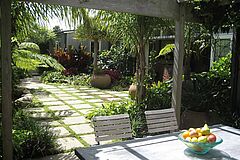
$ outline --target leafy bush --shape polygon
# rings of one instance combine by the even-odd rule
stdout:
[[[121,79],[112,83],[112,85],[111,90],[118,91],[124,91],[128,90],[130,85],[134,82],[134,77],[130,76],[124,76],[122,77],[121,78]]]
[[[29,158],[46,156],[46,155],[51,153],[52,154],[58,150],[54,149],[55,147],[56,149],[56,142],[55,144],[56,137],[52,131],[50,130],[50,126],[44,125],[44,126],[40,124],[41,123],[32,118],[26,113],[21,110],[14,112],[13,119],[13,135],[14,155],[14,159],[22,159]],[[1,142],[0,146],[1,156],[2,154],[2,144]],[[2,139],[2,135],[0,134],[0,135]],[[2,129],[1,126],[0,129]]]
[[[91,76],[90,75],[82,74],[83,75],[67,76],[63,75],[61,72],[44,72],[41,78],[42,81],[46,83],[67,83],[73,85],[90,86],[90,80]]]
[[[148,87],[146,91],[146,96],[144,102],[147,111],[148,110],[153,110],[169,108],[171,107],[171,96],[172,98],[171,92],[172,84],[171,86],[171,81],[167,81],[163,82],[153,83],[152,86]]]
[[[99,55],[100,66],[104,69],[113,69],[118,70],[124,75],[131,75],[134,73],[132,73],[134,69],[135,64],[135,60],[131,54],[123,47],[125,46],[119,46],[113,45],[110,49],[110,50],[100,52]]]
[[[132,130],[134,136],[140,136],[141,130],[138,129],[143,128],[142,125],[144,125],[143,117],[141,117],[140,111],[141,107],[140,109],[141,106],[136,105],[135,101],[130,100],[128,101],[115,102],[107,103],[103,104],[102,107],[98,108],[95,108],[89,112],[86,116],[86,118],[91,119],[95,116],[108,116],[112,115],[123,114],[128,113],[130,117],[131,122]]]
[[[228,54],[228,55],[219,59],[219,61],[215,62],[213,66],[209,72],[205,72],[198,74],[193,74],[191,77],[191,81],[186,83],[183,89],[183,102],[182,100],[183,106],[187,109],[188,109],[196,111],[205,111],[214,110],[219,113],[225,111],[221,111],[221,108],[231,103],[230,97],[231,93],[230,73],[231,59],[231,54]]]

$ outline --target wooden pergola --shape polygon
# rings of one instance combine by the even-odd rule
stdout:
[[[175,108],[178,124],[179,126],[180,122],[181,96],[182,88],[183,59],[184,55],[184,24],[186,19],[191,19],[192,17],[190,10],[192,9],[186,7],[183,0],[22,0],[24,1],[28,1],[40,3],[60,5],[66,6],[79,7],[102,10],[108,10],[120,12],[126,12],[141,15],[165,18],[174,19],[175,21],[175,48],[174,55],[173,78],[172,103],[172,107]],[[2,117],[3,139],[3,159],[8,160],[12,159],[13,152],[12,145],[12,91],[11,56],[11,0],[1,0],[0,12],[1,44],[1,53],[2,95]]]

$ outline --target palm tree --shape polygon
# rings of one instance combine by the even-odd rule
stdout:
[[[103,39],[106,37],[106,33],[103,26],[101,26],[101,21],[100,23],[101,17],[97,14],[100,12],[96,11],[83,9],[81,9],[82,19],[82,23],[77,29],[76,34],[76,38],[82,40],[93,40],[94,42],[94,55],[93,60],[94,58],[93,65],[93,72],[95,75],[97,68],[97,58],[98,52],[99,40]],[[91,14],[92,12],[92,16]]]

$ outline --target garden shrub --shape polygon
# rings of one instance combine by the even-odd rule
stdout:
[[[141,126],[144,125],[144,117],[142,117],[141,110],[142,105],[136,105],[135,101],[131,100],[126,101],[125,99],[125,101],[117,102],[112,102],[103,104],[102,107],[98,108],[95,108],[89,112],[85,117],[91,120],[93,116],[108,116],[112,115],[123,114],[128,113],[130,117],[132,129],[132,132],[133,136],[141,136],[142,132],[140,129],[144,127]]]
[[[144,100],[145,109],[148,110],[155,110],[169,108],[171,107],[171,99],[172,95],[171,90],[172,86],[171,81],[164,81],[166,82],[162,82],[154,83],[146,89],[146,96]]]
[[[13,135],[14,155],[14,159],[18,160],[19,159],[31,158],[38,157],[46,156],[48,154],[52,154],[58,151],[55,149],[57,146],[55,142],[56,138],[56,137],[52,131],[50,130],[50,126],[46,125],[42,125],[37,121],[33,118],[32,118],[26,113],[21,110],[19,110],[14,112],[13,117]],[[2,142],[0,146],[1,156],[2,154]],[[2,135],[0,134],[0,135],[2,139]],[[1,126],[0,129],[2,129]]]
[[[90,86],[90,80],[91,76],[89,75],[84,74],[78,75],[66,76],[64,75],[60,72],[44,72],[41,78],[42,81],[46,83],[66,83],[71,85],[75,85],[79,86],[77,85],[86,86]]]

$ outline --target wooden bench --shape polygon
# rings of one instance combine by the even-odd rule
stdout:
[[[156,110],[146,111],[145,110],[146,122],[147,120],[148,133],[156,133],[165,132],[169,131],[170,132],[176,131],[178,128],[177,121],[175,113],[175,110],[172,108],[168,109]]]
[[[94,126],[95,136],[95,140],[96,140],[99,145],[101,141],[111,140],[115,139],[128,138],[132,138],[132,134],[131,127],[130,119],[128,114],[119,114],[121,115],[103,116],[99,116],[93,117],[92,121]]]

